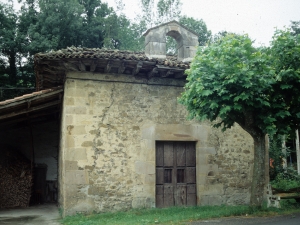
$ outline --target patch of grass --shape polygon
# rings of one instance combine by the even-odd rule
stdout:
[[[65,225],[128,225],[132,225],[136,224],[140,225],[147,224],[181,224],[185,222],[192,221],[214,218],[237,216],[270,216],[291,213],[296,212],[300,212],[300,205],[292,201],[281,201],[282,208],[280,209],[262,207],[264,208],[252,208],[248,206],[212,206],[190,207],[176,207],[161,209],[148,209],[132,210],[124,212],[107,213],[103,213],[87,215],[78,215],[65,217],[61,222]]]

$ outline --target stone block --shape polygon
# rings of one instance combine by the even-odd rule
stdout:
[[[64,105],[74,105],[74,98],[72,97],[66,97],[64,100]]]
[[[199,152],[206,154],[216,154],[216,149],[213,147],[199,147],[198,150],[199,148]]]
[[[77,161],[72,161],[66,160],[64,166],[65,164],[65,170],[78,170],[78,168]]]
[[[65,96],[79,98],[81,98],[85,96],[85,92],[82,91],[82,90],[75,88],[72,88],[68,89]]]
[[[78,199],[78,200],[74,206],[68,210],[71,215],[76,214],[84,214],[93,213],[91,212],[95,211],[95,203],[93,199],[88,197],[84,199]]]
[[[135,164],[135,172],[138,174],[155,174],[155,167],[154,163],[152,163],[141,161],[136,161]]]
[[[155,129],[155,128],[153,124],[149,125],[145,124],[141,129],[142,131],[141,136],[143,139],[147,139],[149,140],[154,139]],[[155,144],[155,139],[154,142]]]
[[[134,194],[135,197],[155,197],[155,185],[148,185],[142,184],[144,185],[137,185],[136,188],[137,191]]]
[[[156,182],[156,178],[155,174],[146,174],[144,178],[144,184],[148,185],[152,185],[155,186]]]
[[[155,206],[155,198],[151,197],[153,198],[147,197],[134,197],[132,201],[132,208],[154,208]]]
[[[71,184],[66,184],[65,186],[66,190],[67,190],[65,194],[66,194],[66,199],[76,198],[79,199],[81,198],[82,199],[86,197],[86,194],[82,192],[81,191],[81,187],[82,189],[81,185]]]
[[[228,195],[227,194],[227,199],[226,204],[231,205],[245,205],[249,204],[250,200],[250,193],[239,194],[235,193],[236,194]]]
[[[73,136],[68,135],[64,135],[65,141],[65,148],[70,148],[75,147],[75,140]]]
[[[204,154],[198,151],[197,152],[197,156],[196,160],[197,166],[199,165],[208,164],[208,154]]]
[[[106,192],[106,188],[102,186],[90,185],[90,187],[88,189],[88,195],[93,195],[104,196]]]
[[[200,205],[204,206],[205,205],[211,205],[209,206],[216,205],[220,205],[224,204],[224,198],[223,200],[222,196],[218,195],[212,195],[214,196],[206,195],[201,195],[199,199]]]
[[[139,159],[142,161],[153,161],[154,163],[155,159],[155,149],[150,149],[141,147],[141,150],[139,152]]]
[[[205,164],[207,165],[203,164],[205,165],[199,165],[197,168],[198,173],[202,175],[207,175],[209,171],[209,165]]]
[[[207,195],[211,196],[218,195],[223,195],[224,193],[224,185],[222,184],[215,184],[213,185],[197,185],[198,193],[201,195]]]
[[[74,135],[81,135],[86,134],[86,130],[85,127],[87,126],[83,125],[75,125],[71,133]]]
[[[67,170],[65,173],[65,184],[89,184],[88,173],[84,170]]]
[[[87,160],[87,156],[86,149],[84,148],[70,148],[66,150],[65,159],[68,160],[74,161],[79,160]]]
[[[73,116],[71,115],[67,115],[66,114],[64,123],[67,125],[73,124]]]
[[[64,211],[65,215],[69,215],[76,214],[76,212],[72,212],[72,207],[76,206],[78,199],[76,198],[72,198],[68,196],[64,196],[65,201],[63,201],[63,203]]]
[[[207,177],[206,174],[202,174],[202,175],[198,173],[197,172],[196,177],[197,184],[202,185],[206,184]]]
[[[162,58],[160,57],[166,58],[166,43],[156,42],[148,42],[146,50],[149,52],[145,52],[145,54],[150,56],[151,57],[157,57]]]
[[[67,106],[65,107],[66,109],[66,114],[86,114],[87,112],[87,108],[84,106]]]
[[[83,142],[82,142],[81,146],[84,147],[92,147],[93,145],[93,141],[85,141]]]

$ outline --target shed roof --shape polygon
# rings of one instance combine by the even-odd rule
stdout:
[[[50,114],[58,112],[59,114],[62,100],[63,89],[62,85],[54,88],[38,91],[28,94],[23,95],[18,97],[0,102],[0,124],[3,125],[13,122],[26,120],[29,118],[35,118]]]

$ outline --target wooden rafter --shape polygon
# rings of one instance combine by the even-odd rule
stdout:
[[[135,69],[134,67],[132,74],[134,75],[137,75],[142,67],[143,66],[143,62],[141,61],[139,61],[136,65]]]
[[[152,77],[157,76],[159,72],[157,67],[154,67],[148,74],[148,78],[150,79]]]
[[[126,63],[125,62],[121,62],[118,69],[118,73],[120,74],[124,73],[124,72],[126,68]]]

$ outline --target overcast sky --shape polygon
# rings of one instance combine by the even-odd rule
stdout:
[[[241,34],[246,33],[254,40],[256,40],[256,45],[268,45],[274,33],[276,27],[281,29],[285,26],[289,26],[291,21],[300,21],[300,0],[181,0],[182,4],[182,14],[193,17],[197,19],[203,19],[206,23],[208,28],[214,34],[224,30]],[[125,7],[124,13],[129,18],[133,20],[140,10],[139,4],[140,0],[123,0]],[[107,2],[110,6],[115,7],[115,0],[102,0],[102,2]],[[9,0],[0,0],[0,1],[4,2]],[[17,0],[14,0],[16,6]]]
[[[291,21],[300,21],[300,0],[181,0],[182,4],[182,13],[186,15],[199,19],[202,19],[206,22],[207,26],[214,34],[224,30],[241,34],[246,32],[252,39],[256,40],[256,45],[263,44],[268,45],[272,37],[276,27],[281,29],[285,26],[289,26]],[[125,9],[124,13],[130,18],[133,19],[139,10],[139,4],[140,0],[122,0],[125,5]],[[115,0],[103,0],[113,7],[115,6]]]

